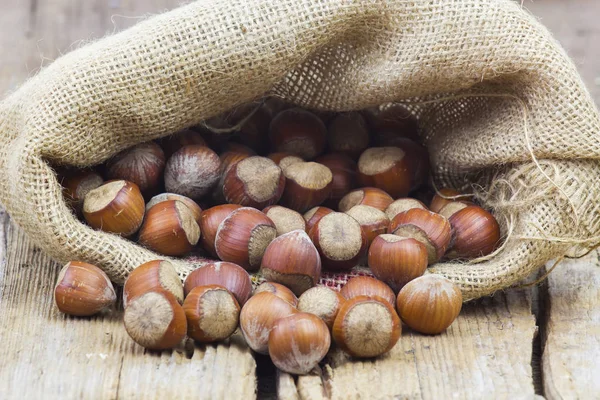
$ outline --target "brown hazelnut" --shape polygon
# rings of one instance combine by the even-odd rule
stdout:
[[[282,195],[285,185],[285,177],[281,169],[274,162],[269,159],[264,157],[255,156],[247,158],[236,163],[229,169],[224,179],[223,192],[225,198],[228,203],[238,204],[249,207],[259,208],[263,208],[278,202]]]
[[[447,203],[439,212],[439,214],[448,219],[456,213],[471,205],[475,205],[474,204],[466,201],[454,201]]]
[[[399,104],[390,104],[380,108],[367,110],[365,115],[370,126],[374,134],[374,140],[377,145],[382,146],[395,146],[397,138],[407,137],[414,139],[419,139],[417,120],[408,109]]]
[[[324,151],[326,144],[326,138],[327,130],[325,124],[317,116],[310,112],[299,108],[294,108],[285,110],[276,115],[271,122],[269,132],[272,148],[275,152],[290,152],[304,159],[309,160],[313,159],[319,155]]]
[[[359,156],[369,145],[370,138],[366,120],[360,113],[356,112],[340,113],[329,123],[328,130],[328,142],[330,151],[335,152],[342,153],[356,160]]]
[[[450,243],[452,236],[450,224],[446,218],[438,214],[425,210],[415,208],[399,214],[394,217],[391,222],[389,232],[399,236],[413,238],[424,244],[427,249],[429,264],[433,264],[443,257]]]
[[[218,228],[222,221],[234,211],[242,207],[236,204],[223,204],[206,209],[202,213],[199,225],[202,234],[201,237],[201,246],[214,257],[218,257],[214,245]]]
[[[480,207],[475,205],[469,205],[453,214],[449,219],[450,224],[452,228],[453,241],[450,250],[447,255],[451,258],[474,258],[484,256],[493,252],[499,243],[500,239],[500,228],[498,223],[492,214]]]
[[[243,306],[252,293],[252,283],[248,272],[236,264],[228,262],[220,262],[218,261],[209,263],[192,271],[186,278],[184,286],[184,292],[186,296],[194,288],[198,286],[217,285],[224,287],[234,295],[238,303]]]
[[[139,233],[139,243],[143,246],[148,248],[158,253],[169,256],[180,256],[190,252],[198,242],[201,232],[192,212],[184,203],[176,200],[169,200],[157,204],[150,208],[147,213]]]
[[[340,293],[325,286],[316,286],[309,289],[302,294],[299,299],[298,306],[299,311],[313,314],[322,319],[330,329],[331,329],[339,310],[346,300]]]
[[[462,295],[457,286],[445,278],[438,275],[430,274],[417,278],[406,284],[398,294],[397,303],[397,308],[402,321],[411,328],[418,332],[426,334],[439,334],[449,327],[459,314],[462,306]]]
[[[266,248],[261,264],[260,274],[269,281],[275,282],[283,284],[293,291],[296,296],[298,296],[318,283],[321,272],[321,261],[317,250],[304,230],[296,230],[280,236],[273,240]]]
[[[242,308],[240,315],[240,328],[247,343],[250,348],[259,353],[264,354],[268,354],[268,343],[269,335],[276,321],[283,318],[298,312],[292,305],[271,293],[265,292],[261,292],[251,297]]]
[[[321,218],[330,213],[335,212],[331,209],[326,207],[318,206],[311,209],[304,214],[303,217],[306,222],[306,231],[309,232],[312,228]]]
[[[417,208],[427,210],[427,208],[421,201],[411,198],[400,198],[391,203],[386,209],[385,212],[389,219],[393,219],[396,215],[409,210],[413,208]]]
[[[169,136],[163,138],[160,143],[164,153],[166,159],[170,158],[173,154],[185,146],[194,145],[207,146],[206,142],[200,133],[192,130],[184,130]]]
[[[138,230],[142,223],[144,217],[145,205],[143,197],[138,187],[133,183],[121,180],[117,181],[111,181],[88,192],[84,199],[83,212],[84,218],[91,227],[108,232],[119,234],[123,236],[131,236]]]
[[[367,238],[360,225],[357,221],[348,215],[343,213],[334,212],[325,216],[318,221],[309,232],[310,237],[321,256],[321,260],[324,268],[335,270],[351,269],[362,258],[366,251],[367,247]]]
[[[333,176],[329,168],[317,163],[311,162],[295,163],[289,166],[283,171],[286,178],[285,189],[281,201],[282,205],[302,213],[324,202],[330,196]]]
[[[459,192],[453,189],[447,188],[442,188],[439,192],[435,194],[430,204],[430,210],[434,212],[438,213],[449,203],[457,201],[468,201],[471,197],[468,195],[463,195]]]
[[[218,256],[221,260],[235,263],[250,271],[256,271],[260,266],[261,261],[266,248],[269,244],[276,236],[276,228],[272,221],[265,215],[261,212],[253,208],[243,207],[234,211],[221,222],[217,231],[215,239],[215,249]]]
[[[114,288],[107,275],[99,268],[90,264],[78,261],[71,261],[64,266],[60,271],[54,291],[55,304],[60,311],[67,314],[77,316],[90,316],[110,307],[115,303],[116,297]]]
[[[364,232],[367,238],[367,246],[370,246],[373,240],[379,235],[387,233],[390,223],[390,221],[384,212],[371,206],[362,205],[358,205],[345,212],[356,220],[360,225]]]
[[[380,280],[367,276],[357,276],[349,279],[345,285],[341,289],[340,294],[347,300],[360,296],[378,297],[387,301],[390,305],[395,306],[396,296],[390,287]]]
[[[377,236],[369,248],[368,260],[368,264],[375,277],[389,285],[396,293],[408,282],[422,275],[426,270],[428,263],[428,257],[426,247],[420,242],[411,238],[404,238],[399,236],[388,234]]]
[[[331,153],[318,157],[315,161],[329,168],[332,173],[332,189],[329,197],[324,204],[329,207],[333,208],[337,208],[339,201],[356,186],[356,163],[347,156],[339,153]]]
[[[245,118],[252,112],[252,113],[240,128],[237,139],[243,144],[254,150],[257,154],[266,154],[269,149],[269,141],[268,132],[272,117],[270,111],[263,106],[257,108],[257,104],[251,103],[243,107],[237,107],[234,117],[238,120]]]
[[[164,177],[166,190],[169,192],[176,193],[190,198],[194,200],[198,200],[211,191],[218,181],[221,167],[218,155],[213,151],[207,147],[198,145],[191,145],[183,147],[172,155],[168,160],[166,164]]]
[[[333,338],[340,348],[351,356],[360,358],[375,357],[385,353],[392,349],[399,339],[401,332],[400,320],[393,307],[385,300],[378,297],[359,296],[345,302],[339,311],[334,323],[332,333]]]
[[[406,138],[397,138],[395,146],[402,149],[405,153],[409,169],[411,172],[411,190],[415,190],[428,183],[430,168],[429,154],[426,148],[413,140]]]
[[[195,340],[204,343],[208,343],[226,339],[236,330],[239,322],[240,307],[235,297],[224,287],[217,285],[209,285],[205,286],[198,286],[191,290],[186,297],[183,307],[187,319],[188,335]]]
[[[61,181],[64,196],[67,202],[72,208],[80,214],[85,196],[92,190],[97,188],[103,184],[104,182],[103,178],[97,173],[91,170],[78,170],[71,173],[65,174]]]
[[[187,330],[187,323],[185,313],[182,307],[171,293],[160,289],[155,289],[130,300],[129,304],[125,310],[123,319],[126,330],[130,337],[137,343],[146,348],[156,350],[170,349],[177,346],[184,340]]]
[[[407,153],[399,147],[374,147],[364,151],[360,157],[358,163],[358,173],[357,177],[359,185],[367,187],[376,187],[383,190],[394,198],[401,197],[405,197],[411,189],[412,172],[407,160]]]
[[[263,211],[274,223],[277,231],[277,235],[280,236],[291,231],[298,230],[306,231],[306,222],[301,214],[291,209],[277,205],[266,207]]]
[[[281,284],[267,281],[260,284],[254,291],[254,295],[264,292],[268,292],[273,294],[287,302],[294,307],[297,307],[298,303],[298,299],[294,293],[287,287]]]
[[[162,193],[151,198],[149,202],[146,205],[146,212],[155,205],[169,200],[175,200],[181,202],[186,205],[193,215],[197,223],[200,224],[202,212],[202,210],[198,204],[190,198],[180,195],[172,193]]]
[[[283,170],[292,164],[305,161],[303,159],[291,153],[287,152],[275,152],[277,153],[272,153],[266,156],[274,162]]]
[[[146,142],[127,149],[117,154],[107,162],[106,168],[106,172],[108,179],[113,180],[119,179],[128,181],[136,184],[142,193],[147,196],[158,192],[162,185],[162,180],[165,163],[165,156],[160,146],[153,142]]]
[[[268,344],[268,351],[271,358],[276,367],[285,372],[295,374],[306,374],[315,368],[328,352],[331,342],[329,330],[325,323],[319,318],[311,314],[300,312],[280,319],[275,322],[269,335]]]
[[[381,189],[370,187],[366,187],[364,188],[356,189],[347,194],[340,200],[338,208],[339,212],[345,212],[357,205],[365,205],[373,207],[383,211],[385,211],[389,205],[393,202],[393,198]]]
[[[180,304],[183,302],[184,294],[181,281],[174,267],[170,262],[163,260],[154,260],[145,263],[139,266],[132,271],[125,282],[123,290],[123,305],[126,309],[129,302],[133,299],[141,295],[150,291],[159,289],[171,293]]]

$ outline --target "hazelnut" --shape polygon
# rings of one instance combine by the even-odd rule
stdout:
[[[227,174],[231,168],[239,162],[255,155],[253,151],[245,146],[230,142],[227,144],[228,150],[220,154],[221,167],[220,170],[220,178],[214,190],[213,190],[211,198],[214,204],[221,204],[226,202],[223,190]]]
[[[123,307],[127,308],[129,301],[147,292],[158,289],[171,293],[180,304],[183,302],[184,294],[182,284],[176,270],[170,262],[163,260],[154,260],[145,263],[139,266],[132,271],[125,282],[123,290]]]
[[[351,356],[360,358],[375,357],[385,353],[392,349],[399,339],[401,332],[400,320],[393,307],[385,300],[378,297],[359,296],[345,302],[340,309],[334,323],[332,333],[333,338],[340,348]]]
[[[291,153],[287,152],[278,152],[274,153],[270,153],[267,157],[277,164],[283,171],[290,165],[295,163],[304,162],[303,159]]]
[[[297,108],[285,110],[276,115],[271,122],[269,132],[272,147],[275,152],[290,152],[307,160],[313,159],[324,151],[326,144],[326,138],[327,130],[325,125],[320,118],[308,111]]]
[[[370,126],[374,134],[374,141],[380,146],[395,146],[398,138],[406,137],[414,139],[419,139],[417,120],[408,109],[399,104],[390,104],[379,109],[368,109],[365,115]]]
[[[377,236],[369,248],[368,260],[368,264],[375,277],[389,285],[396,293],[408,282],[422,275],[426,270],[428,263],[428,257],[426,247],[420,242],[411,238],[404,238],[399,236],[388,234]]]
[[[115,180],[119,179],[128,181],[136,184],[142,193],[147,196],[158,192],[162,185],[162,180],[165,163],[165,156],[160,146],[153,142],[146,142],[127,149],[117,154],[107,162],[106,168],[106,172],[108,179]]]
[[[285,185],[285,177],[281,169],[274,162],[269,159],[264,157],[255,156],[247,158],[236,163],[229,169],[224,179],[223,192],[225,198],[228,203],[238,204],[249,207],[262,208],[277,203],[282,196]]]
[[[425,210],[415,208],[399,214],[394,217],[391,222],[389,232],[399,236],[413,238],[424,244],[427,250],[429,264],[435,263],[444,255],[452,237],[451,227],[449,221],[444,217],[438,214]]]
[[[186,297],[183,307],[187,319],[188,335],[195,340],[204,343],[214,342],[228,338],[237,328],[239,320],[240,307],[234,295],[225,288],[218,285],[209,285],[205,286],[198,286],[191,290]]]
[[[331,153],[318,157],[315,161],[329,168],[332,173],[332,187],[331,194],[324,204],[332,208],[336,208],[340,200],[356,186],[356,163],[346,155],[335,153]]]
[[[243,144],[254,150],[259,154],[266,154],[269,149],[269,140],[268,133],[271,120],[271,116],[270,111],[263,106],[256,108],[258,104],[252,103],[245,106],[238,107],[234,113],[234,117],[240,121],[247,116],[250,112],[254,112],[245,122],[240,129],[239,135],[237,139]]]
[[[373,207],[383,211],[385,211],[389,205],[393,202],[393,198],[381,189],[370,187],[366,187],[364,188],[356,189],[347,194],[340,200],[338,208],[339,212],[345,212],[357,205],[365,205]]]
[[[443,206],[442,208],[439,212],[439,214],[448,219],[456,213],[462,210],[470,205],[474,204],[466,201],[452,201]]]
[[[297,307],[298,303],[298,299],[294,293],[287,287],[281,284],[267,281],[260,284],[255,290],[254,295],[264,292],[271,293],[287,302],[294,307]]]
[[[259,353],[264,354],[268,354],[268,343],[269,335],[276,321],[283,318],[298,312],[292,305],[272,293],[262,292],[251,297],[243,307],[240,313],[240,328],[247,343],[250,348]]]
[[[139,233],[139,243],[144,246],[158,253],[169,256],[180,256],[190,252],[197,243],[200,237],[201,232],[192,212],[184,203],[176,200],[168,200],[157,204],[149,209]]]
[[[340,270],[349,269],[355,266],[365,253],[367,248],[367,238],[360,225],[357,221],[348,215],[343,213],[333,212],[323,217],[314,225],[309,234],[321,257],[323,267],[334,270]]]
[[[426,148],[413,140],[406,138],[397,138],[395,146],[402,149],[405,153],[409,169],[411,172],[411,190],[415,190],[428,183],[430,168],[429,154]]]
[[[450,224],[452,228],[453,241],[450,250],[447,255],[452,258],[474,258],[484,256],[493,252],[497,246],[500,240],[500,228],[497,221],[492,214],[480,207],[475,205],[469,205],[453,214],[449,219]]]
[[[206,209],[202,213],[199,225],[201,232],[201,246],[214,257],[218,257],[214,244],[218,228],[222,221],[234,211],[242,207],[236,204],[223,204]]]
[[[272,220],[275,225],[277,231],[277,235],[280,236],[291,231],[298,230],[306,231],[306,222],[301,214],[288,208],[277,205],[267,207],[263,211],[263,213]]]
[[[283,171],[286,179],[284,192],[281,198],[281,204],[299,212],[303,212],[324,202],[331,195],[332,182],[333,176],[329,168],[317,163],[311,162],[304,162],[291,164]]]
[[[67,314],[77,316],[90,316],[110,307],[115,303],[116,296],[114,288],[107,275],[99,268],[93,265],[78,261],[71,261],[64,266],[60,271],[54,291],[55,304],[60,311]]]
[[[272,96],[264,100],[264,107],[269,113],[273,117],[279,113],[287,109],[293,108],[292,104],[288,103],[283,99],[278,97]]]
[[[189,145],[183,147],[172,155],[168,160],[166,164],[164,177],[166,190],[169,192],[180,194],[195,200],[199,200],[211,190],[216,184],[220,175],[220,160],[216,153],[207,147],[199,145]]]
[[[67,202],[77,213],[81,212],[82,207],[85,196],[92,190],[97,188],[103,184],[104,182],[103,178],[97,173],[91,170],[78,170],[71,173],[67,174],[62,178],[61,183],[63,187],[63,193]]]
[[[170,349],[178,345],[184,340],[187,330],[187,323],[185,313],[182,307],[171,293],[160,289],[155,289],[130,300],[124,314],[124,324],[127,332],[134,341],[145,348],[156,350]]]
[[[409,210],[413,208],[417,208],[427,210],[427,208],[421,201],[411,198],[400,198],[391,203],[386,209],[385,212],[388,218],[391,220],[397,215],[401,213]]]
[[[221,152],[220,157],[222,163],[222,167],[228,157],[233,157],[233,155],[244,155],[249,157],[258,155],[254,150],[247,146],[233,141],[229,141],[224,144],[221,148]]]
[[[370,206],[358,205],[345,212],[358,222],[363,230],[367,238],[367,246],[370,246],[373,240],[379,235],[387,233],[389,227],[390,221],[384,212]]]
[[[164,153],[166,159],[170,158],[173,154],[185,146],[194,145],[207,146],[206,142],[200,133],[192,130],[184,130],[169,136],[163,138],[160,143]]]
[[[383,190],[394,198],[406,196],[411,188],[412,171],[407,160],[407,153],[402,149],[398,147],[374,147],[364,151],[360,157],[358,163],[358,183],[362,186],[372,186]]]
[[[309,289],[300,296],[298,304],[298,310],[302,312],[313,314],[322,319],[329,328],[331,329],[340,308],[346,300],[340,293],[325,286],[316,286]]]
[[[433,198],[430,204],[430,210],[434,212],[439,213],[447,204],[452,202],[457,201],[469,200],[471,196],[463,195],[459,192],[453,189],[447,188],[443,188],[436,193]]]
[[[459,314],[462,306],[462,295],[457,286],[442,276],[430,274],[415,279],[408,283],[400,290],[397,300],[397,308],[402,321],[411,328],[418,332],[426,334],[439,334],[449,327]]]
[[[306,222],[306,231],[309,232],[312,228],[321,218],[330,213],[335,212],[331,209],[326,207],[318,206],[311,209],[304,214],[303,217]]]
[[[260,266],[262,258],[267,246],[276,236],[276,228],[272,221],[265,215],[261,212],[253,208],[243,207],[234,211],[221,222],[217,231],[215,238],[215,249],[218,256],[221,260],[235,263],[250,271],[256,271]]]
[[[146,205],[146,212],[155,205],[169,200],[175,200],[185,204],[192,213],[196,222],[200,225],[202,210],[198,204],[190,198],[180,195],[172,193],[162,193],[151,198],[149,202]]]
[[[212,262],[194,270],[187,276],[184,286],[184,293],[187,295],[194,288],[198,286],[217,285],[224,287],[234,295],[238,303],[243,306],[251,295],[252,291],[252,283],[248,272],[236,264],[228,262]]]
[[[145,205],[143,197],[138,187],[133,183],[121,180],[117,181],[111,181],[88,192],[84,199],[83,212],[84,218],[91,227],[108,232],[119,234],[123,236],[131,236],[138,230],[142,223],[144,217]]]
[[[296,296],[298,296],[318,283],[321,272],[321,261],[317,250],[304,230],[296,230],[277,237],[271,242],[266,249],[262,260],[260,272],[263,277],[269,281],[276,282],[283,284],[293,291]]]
[[[331,342],[329,330],[325,323],[319,318],[311,314],[301,312],[280,319],[275,322],[269,335],[268,344],[268,351],[271,358],[276,367],[285,372],[295,374],[306,374],[315,368],[328,352]]]
[[[380,280],[367,276],[357,276],[349,279],[345,285],[341,289],[340,293],[347,301],[358,296],[378,297],[388,302],[390,305],[395,306],[396,297],[391,288]]]
[[[349,112],[337,115],[329,124],[328,129],[328,142],[330,151],[342,153],[356,160],[359,156],[369,145],[370,138],[366,120],[359,112]]]

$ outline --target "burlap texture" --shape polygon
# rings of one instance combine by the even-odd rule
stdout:
[[[15,221],[44,249],[62,263],[75,258],[102,266],[114,281],[120,282],[133,267],[158,256],[125,239],[90,229],[77,221],[64,203],[56,176],[48,161],[83,167],[93,165],[134,144],[167,135],[270,92],[299,105],[322,110],[354,110],[394,101],[407,102],[421,120],[438,184],[475,189],[481,202],[493,208],[508,239],[500,251],[488,260],[474,264],[439,264],[432,269],[459,283],[467,300],[513,285],[552,258],[593,246],[598,241],[600,180],[600,117],[572,62],[543,26],[511,0],[347,0],[206,0],[196,2],[139,23],[135,27],[83,47],[56,60],[0,104],[1,158],[0,200]],[[191,266],[180,260],[177,265],[183,277]]]

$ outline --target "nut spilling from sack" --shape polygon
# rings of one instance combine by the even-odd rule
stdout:
[[[156,142],[145,143],[123,151],[95,170],[61,171],[66,200],[91,227],[126,237],[159,254],[172,257],[194,254],[216,258],[190,273],[183,284],[169,259],[150,261],[134,269],[123,288],[124,323],[128,334],[139,344],[150,349],[171,349],[189,338],[204,343],[225,340],[239,327],[249,346],[256,352],[269,354],[276,366],[288,373],[307,374],[326,356],[332,341],[353,357],[376,357],[390,350],[401,337],[401,321],[412,329],[425,334],[439,334],[449,327],[460,312],[463,295],[453,283],[438,275],[426,273],[428,266],[445,258],[466,259],[489,255],[500,243],[500,228],[494,217],[469,197],[449,188],[435,191],[428,185],[429,158],[426,148],[418,143],[418,124],[409,111],[396,105],[379,109],[335,114],[320,114],[288,106],[272,98],[248,114],[234,133],[220,134],[193,128]],[[81,316],[93,315],[115,304],[115,291],[106,274],[93,265],[74,261],[64,266],[55,290],[56,305],[64,313]],[[322,271],[347,271],[365,261],[373,276],[351,277],[339,293],[319,283]],[[252,295],[250,272],[257,272],[266,280]],[[220,126],[240,123],[221,117]]]

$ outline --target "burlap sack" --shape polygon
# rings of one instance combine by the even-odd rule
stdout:
[[[76,258],[102,266],[114,280],[121,281],[133,267],[158,256],[125,239],[90,229],[77,221],[64,203],[56,176],[48,161],[84,167],[97,164],[119,151],[137,143],[167,135],[269,92],[309,108],[338,111],[364,108],[393,101],[405,101],[422,121],[426,142],[431,152],[437,184],[474,190],[483,203],[493,208],[507,238],[505,244],[493,257],[478,263],[437,265],[432,269],[459,284],[468,300],[513,285],[552,258],[589,249],[599,240],[600,152],[600,117],[572,62],[543,26],[511,0],[354,0],[201,0],[145,21],[128,30],[83,47],[56,60],[0,104],[1,181],[0,199],[12,217],[43,249],[62,262]],[[177,262],[182,276],[191,268],[184,262]]]

